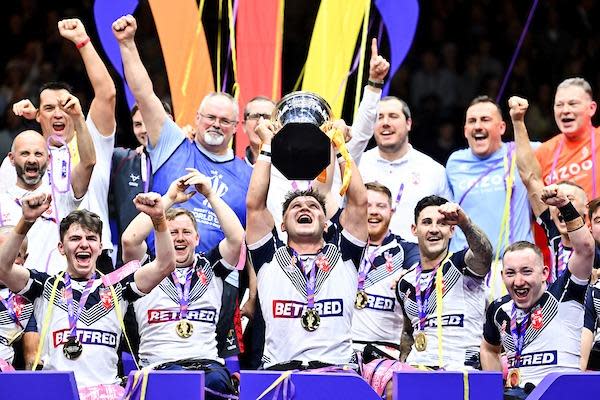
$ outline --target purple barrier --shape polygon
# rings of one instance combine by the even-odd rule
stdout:
[[[5,400],[79,400],[79,397],[73,372],[65,372],[49,371],[45,372],[17,371],[16,372],[0,373],[0,399]]]
[[[136,370],[137,368],[134,361],[133,356],[129,353],[124,351],[122,354],[123,374],[128,376],[131,372]]]
[[[548,400],[562,400],[571,398],[584,399],[588,398],[591,399],[599,397],[600,379],[600,372],[589,372],[585,373],[552,373],[547,375],[528,397],[528,400],[535,400],[539,399]]]
[[[394,400],[412,400],[416,399],[423,400],[461,400],[465,399],[465,386],[464,374],[459,372],[429,372],[416,371],[412,372],[395,372],[393,378],[393,386]],[[503,396],[503,384],[501,372],[489,372],[473,371],[468,373],[468,400],[502,400]]]
[[[380,398],[361,377],[355,374],[337,373],[313,373],[303,372],[291,374],[290,378],[294,393],[293,400],[328,400],[333,399],[356,400],[377,400]],[[241,371],[240,388],[240,400],[256,400],[281,374],[281,372],[271,371]],[[270,400],[273,398],[274,391],[263,398]]]
[[[145,400],[185,399],[186,400],[204,400],[204,372],[200,371],[150,371],[148,377],[147,390]],[[128,379],[133,381],[136,370],[129,374]]]

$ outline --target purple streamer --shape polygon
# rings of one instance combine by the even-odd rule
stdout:
[[[496,102],[499,103],[504,93],[507,84],[513,69],[526,35],[528,31],[534,14],[538,4],[538,0],[533,0],[533,3],[530,9],[529,14],[522,32],[514,52],[508,69],[504,77],[498,94],[496,98]]]

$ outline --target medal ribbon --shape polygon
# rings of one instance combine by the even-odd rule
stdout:
[[[382,245],[379,245],[370,253],[368,257],[364,257],[360,269],[359,267],[358,279],[358,283],[357,290],[360,291],[364,290],[364,283],[369,270],[372,265],[373,267],[373,262],[376,257],[380,255],[378,252]],[[369,248],[369,242],[366,247]]]
[[[419,330],[423,331],[427,315],[427,311],[429,300],[435,279],[434,278],[438,269],[443,263],[440,263],[436,265],[432,272],[432,276],[425,290],[424,296],[422,295],[421,284],[422,266],[420,261],[416,267],[415,299],[417,303],[419,320]]]
[[[314,309],[314,304],[316,281],[316,263],[317,259],[321,252],[318,253],[312,263],[308,276],[305,271],[303,263],[298,253],[292,248],[292,253],[302,272],[307,278],[306,285],[307,309],[310,310]]]
[[[558,246],[557,263],[556,274],[555,281],[562,274],[567,267],[570,258],[572,253],[572,251],[564,248],[562,242],[559,242]]]
[[[179,299],[180,311],[180,320],[187,319],[188,308],[189,304],[189,295],[191,284],[191,279],[194,269],[190,268],[186,275],[182,291],[182,286],[176,273],[172,271],[172,277],[174,281],[177,291]]]
[[[520,367],[521,355],[524,344],[525,334],[527,326],[529,319],[529,314],[528,312],[518,327],[517,324],[517,309],[513,302],[513,305],[511,315],[511,326],[510,324],[511,335],[515,344],[515,362],[513,366],[515,368]]]
[[[96,277],[95,271],[91,278],[88,280],[80,298],[77,309],[74,309],[73,298],[73,294],[70,275],[66,272],[64,276],[65,286],[65,299],[67,303],[69,326],[70,331],[69,333],[69,337],[77,338],[77,331],[76,324],[84,308],[90,293]]]
[[[401,200],[403,193],[404,188],[404,184],[403,181],[400,185],[398,193],[395,200],[394,204],[392,208],[392,212],[395,212]]]
[[[10,292],[8,297],[5,300],[0,294],[0,300],[5,307],[10,317],[20,329],[24,329],[19,319],[15,310],[14,305],[15,294],[11,292]]]

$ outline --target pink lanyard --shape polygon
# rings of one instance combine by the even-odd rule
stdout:
[[[590,131],[591,133],[591,148],[592,170],[592,198],[596,198],[596,157],[595,134],[595,129],[593,126]],[[561,152],[565,141],[564,135],[554,154],[552,166],[550,174],[550,183],[558,182],[558,176],[555,175],[555,171],[558,161]]]

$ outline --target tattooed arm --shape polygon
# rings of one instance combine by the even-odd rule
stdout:
[[[465,235],[469,248],[465,256],[465,263],[474,274],[483,277],[489,272],[493,258],[493,251],[491,243],[484,232],[478,226],[474,224],[458,204],[449,202],[442,205],[439,210],[445,216],[446,222],[452,225],[458,225]]]

